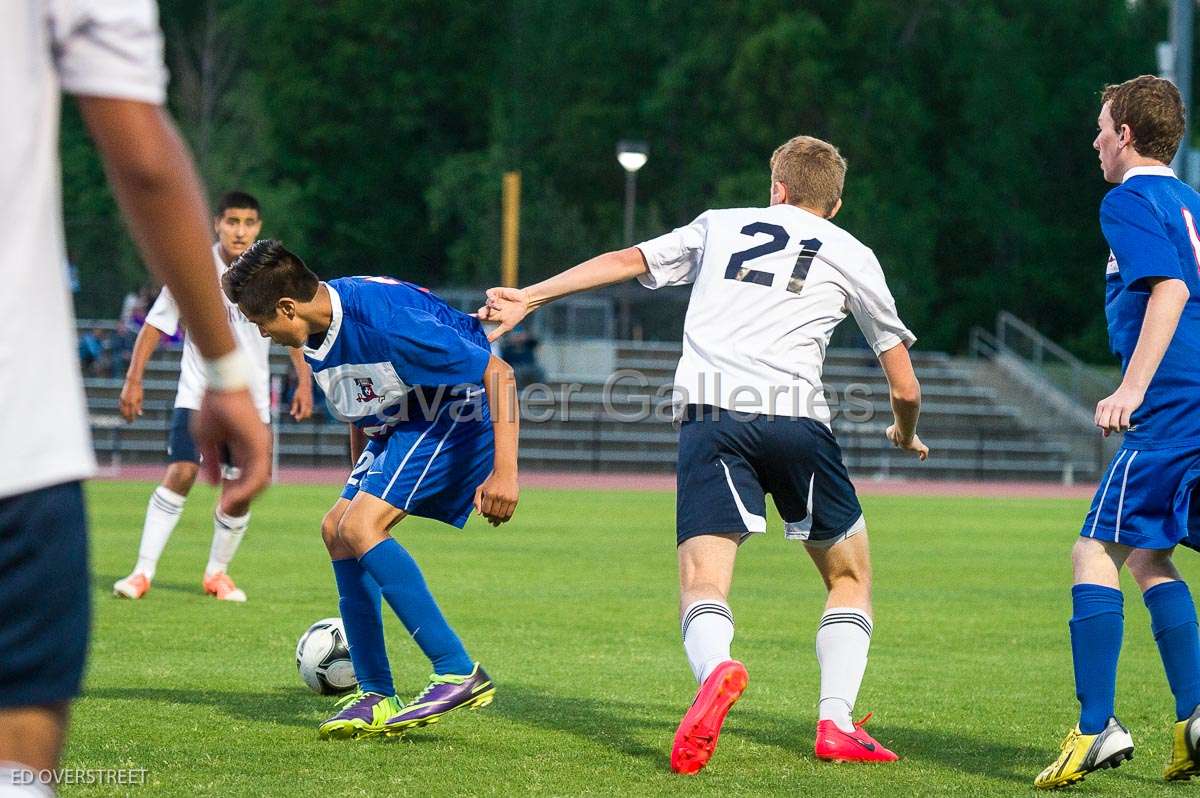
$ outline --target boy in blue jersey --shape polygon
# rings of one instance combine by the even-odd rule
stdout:
[[[226,293],[267,338],[303,349],[333,415],[352,425],[352,453],[356,461],[341,497],[322,521],[322,536],[329,551],[340,598],[339,605],[359,686],[341,711],[319,726],[320,737],[350,738],[376,734],[396,735],[435,721],[456,708],[487,706],[495,688],[481,666],[472,660],[438,608],[415,561],[388,532],[408,514],[437,519],[461,529],[474,507],[495,526],[510,519],[518,499],[517,468],[518,410],[512,368],[493,355],[478,319],[455,310],[426,290],[388,277],[344,278],[324,283],[277,240],[255,241],[222,277]],[[383,639],[381,599],[385,599],[434,666],[429,685],[406,707],[396,697]]]
[[[1104,89],[1095,145],[1106,181],[1119,184],[1106,195],[1100,207],[1101,229],[1111,249],[1106,271],[1105,309],[1112,349],[1121,361],[1123,380],[1115,392],[1096,406],[1095,422],[1105,434],[1126,433],[1121,447],[1103,476],[1073,551],[1073,613],[1070,624],[1077,696],[1082,707],[1078,725],[1065,738],[1059,757],[1034,780],[1039,789],[1074,784],[1096,769],[1116,766],[1133,755],[1132,737],[1114,716],[1117,663],[1123,635],[1123,602],[1118,570],[1126,564],[1141,589],[1175,703],[1172,756],[1163,776],[1170,781],[1200,774],[1200,640],[1192,597],[1171,559],[1176,544],[1200,549],[1200,236],[1197,231],[1200,195],[1175,177],[1169,166],[1185,130],[1180,92],[1167,80],[1145,75]]]

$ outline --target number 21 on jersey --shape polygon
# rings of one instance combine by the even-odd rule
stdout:
[[[747,236],[770,235],[772,240],[735,253],[731,257],[725,271],[725,278],[771,287],[776,275],[770,272],[749,268],[747,263],[785,249],[791,237],[782,226],[764,222],[754,222],[743,227],[740,232]],[[812,264],[823,242],[814,238],[799,241],[801,248],[785,287],[790,292],[800,295]]]

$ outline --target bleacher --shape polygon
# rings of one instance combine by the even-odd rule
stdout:
[[[970,372],[955,365],[946,354],[914,351],[913,361],[922,385],[924,401],[919,432],[933,453],[925,464],[887,444],[882,433],[891,419],[886,381],[876,359],[866,349],[829,349],[825,370],[825,384],[839,397],[853,384],[861,401],[852,413],[840,413],[832,423],[852,475],[859,477],[1068,481],[1089,476],[1088,465],[1075,463],[1067,446],[1043,439],[1015,409],[998,401],[993,389],[972,383]],[[615,372],[626,369],[643,376],[614,381],[597,379],[549,382],[545,391],[522,391],[521,466],[528,469],[610,472],[670,472],[674,467],[677,437],[662,388],[671,382],[680,350],[678,344],[627,342],[615,344]],[[121,379],[84,378],[96,450],[102,463],[161,463],[178,374],[179,349],[159,349],[148,365],[144,379],[144,415],[127,425],[118,414]],[[295,424],[282,408],[277,440],[281,466],[346,466],[348,455],[346,428],[317,409],[312,419]],[[277,347],[272,352],[272,373],[282,377],[291,367],[285,352]]]

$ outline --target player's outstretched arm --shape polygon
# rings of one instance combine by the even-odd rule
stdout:
[[[481,321],[499,323],[489,335],[489,340],[495,340],[514,328],[531,312],[542,305],[564,296],[627,281],[645,274],[649,270],[640,248],[629,247],[600,255],[536,284],[523,289],[500,287],[488,289],[486,303],[477,313]]]
[[[1183,310],[1190,297],[1190,291],[1184,281],[1179,279],[1146,279],[1151,284],[1150,295],[1137,343],[1121,384],[1114,393],[1099,402],[1096,408],[1094,421],[1106,437],[1113,432],[1126,431],[1130,428],[1132,415],[1142,403],[1147,389],[1173,337]]]
[[[171,290],[195,344],[205,359],[209,390],[196,420],[196,439],[211,456],[206,458],[210,478],[217,479],[220,459],[216,454],[217,443],[226,441],[243,476],[226,487],[223,497],[232,503],[248,501],[265,487],[270,476],[269,434],[256,413],[248,391],[249,365],[236,347],[212,270],[206,203],[187,148],[162,107],[137,101],[85,96],[78,99],[81,114],[99,150],[114,192],[143,258]]]
[[[489,360],[483,379],[493,425],[494,439],[494,467],[492,472],[475,493],[475,509],[495,527],[512,518],[519,496],[517,458],[518,454],[519,414],[516,383],[513,369],[504,361],[493,355]]]
[[[888,427],[885,434],[890,442],[898,448],[914,452],[924,462],[930,451],[915,432],[920,411],[921,397],[920,385],[912,365],[907,346],[901,343],[879,354],[879,358],[889,384],[890,400],[894,415],[894,423]]]
[[[130,362],[119,399],[119,409],[122,416],[126,421],[131,422],[138,416],[142,415],[143,395],[143,377],[146,365],[161,341],[162,333],[151,324],[145,323],[139,331],[132,350]]]

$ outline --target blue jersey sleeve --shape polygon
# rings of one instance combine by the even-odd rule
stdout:
[[[1183,279],[1179,258],[1164,226],[1149,201],[1133,191],[1116,189],[1107,194],[1101,204],[1100,217],[1102,231],[1115,257],[1122,281],[1129,287],[1149,278],[1168,278]]]
[[[393,313],[385,333],[391,361],[401,379],[410,385],[437,386],[454,386],[468,384],[480,384],[491,355],[490,351],[466,339],[454,328],[441,322],[431,314],[416,308],[400,308]]]

